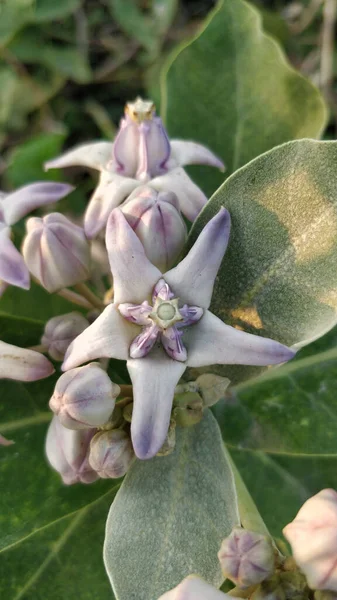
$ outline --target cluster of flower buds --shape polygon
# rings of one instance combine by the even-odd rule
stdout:
[[[59,378],[49,404],[54,416],[47,435],[46,448],[47,458],[54,469],[59,472],[64,482],[69,485],[77,482],[90,483],[99,477],[104,478],[118,478],[125,474],[134,458],[134,454],[128,429],[124,430],[125,420],[121,419],[122,413],[119,405],[115,407],[116,398],[121,394],[119,386],[113,383],[102,367],[97,363],[91,363],[86,366],[70,370]]]

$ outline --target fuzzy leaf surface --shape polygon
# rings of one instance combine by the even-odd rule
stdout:
[[[263,32],[261,18],[256,9],[242,0],[220,0],[198,35],[191,41],[185,42],[172,55],[163,76],[161,108],[171,137],[194,140],[206,145],[222,158],[227,167],[227,176],[252,159],[275,146],[296,138],[319,137],[324,127],[326,116],[323,100],[318,90],[291,67],[277,42]],[[190,170],[194,178],[207,194],[211,195],[223,181],[224,175],[214,169],[199,167]]]
[[[220,570],[217,555],[221,542],[238,522],[237,505],[232,473],[216,421],[210,412],[206,411],[204,418],[196,427],[177,429],[177,444],[174,453],[166,457],[158,457],[148,461],[137,461],[130,469],[111,509],[108,517],[104,553],[105,563],[117,600],[156,600],[162,594],[176,585],[189,574],[196,572],[218,587],[223,580]]]

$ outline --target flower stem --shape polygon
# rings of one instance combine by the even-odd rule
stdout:
[[[118,384],[121,390],[121,395],[125,397],[132,397],[133,395],[133,390],[132,385],[126,384]]]
[[[74,286],[77,291],[93,306],[101,310],[105,308],[105,306],[101,299],[92,292],[88,286],[84,283],[79,283]]]
[[[37,352],[42,353],[42,354],[47,352],[47,348],[42,344],[39,345],[31,346],[26,349],[32,350]]]
[[[92,304],[87,301],[82,295],[76,293],[71,290],[65,288],[57,292],[57,294],[68,301],[72,303],[87,309],[92,309]]]
[[[234,476],[237,493],[240,518],[242,526],[246,529],[271,537],[267,527],[260,514],[253,499],[250,494],[233,460],[231,460],[231,463]]]

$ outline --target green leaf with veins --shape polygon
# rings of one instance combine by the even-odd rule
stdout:
[[[15,442],[12,446],[1,447],[0,476],[0,555],[0,594],[10,600],[37,600],[57,598],[72,600],[75,596],[85,599],[109,600],[112,596],[109,583],[105,574],[101,555],[106,517],[119,485],[116,481],[100,480],[90,485],[77,484],[69,487],[62,484],[59,475],[48,465],[44,452],[44,447],[47,425],[52,417],[47,405],[58,375],[30,384],[1,380],[0,385],[1,404],[0,409],[0,432],[7,438]],[[16,341],[9,336],[6,341]]]
[[[300,140],[282,145],[255,159],[232,175],[216,192],[195,221],[189,236],[188,247],[192,245],[205,224],[224,206],[230,211],[232,226],[229,245],[216,279],[210,310],[226,323],[256,334],[270,337],[288,345],[298,344],[304,345],[319,337],[334,326],[337,321],[337,283],[336,272],[337,250],[337,174],[335,166],[337,161],[337,143]],[[218,366],[205,369],[229,377],[234,383],[262,372],[260,368],[239,366],[227,367]]]
[[[243,0],[220,0],[195,39],[184,43],[174,51],[162,76],[162,92],[161,109],[171,137],[194,140],[204,144],[221,157],[228,168],[225,175],[229,175],[252,159],[275,146],[296,138],[319,137],[325,125],[326,113],[322,98],[317,89],[290,66],[277,42],[263,32],[259,12]],[[207,167],[193,167],[191,171],[193,178],[204,190],[210,196],[224,180],[223,174]]]
[[[217,556],[221,542],[238,522],[237,504],[232,472],[221,439],[220,432],[212,414],[207,410],[202,420],[197,426],[188,428],[177,428],[177,442],[175,452],[165,457],[157,457],[148,461],[136,461],[130,469],[111,509],[108,517],[104,553],[105,563],[117,600],[156,600],[159,596],[179,583],[183,578],[192,573],[198,573],[215,586],[223,582]]]

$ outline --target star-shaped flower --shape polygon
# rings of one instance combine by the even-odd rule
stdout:
[[[147,259],[143,246],[119,209],[115,209],[110,215],[107,228],[106,241],[114,284],[114,304],[109,305],[90,327],[85,330],[71,344],[67,352],[63,368],[67,370],[99,357],[108,357],[127,360],[127,367],[133,384],[134,398],[131,432],[136,455],[141,459],[152,458],[162,446],[168,430],[175,387],[187,367],[198,367],[216,364],[269,365],[285,362],[294,356],[294,352],[276,341],[246,333],[225,324],[208,310],[211,300],[214,282],[228,243],[230,228],[230,218],[227,209],[221,209],[217,215],[210,220],[185,258],[174,268],[163,274]]]
[[[0,295],[9,284],[26,289],[29,289],[30,279],[28,269],[22,256],[13,243],[11,239],[11,231],[10,227],[30,212],[38,207],[52,203],[67,195],[74,188],[70,185],[53,182],[40,182],[25,186],[12,193],[7,194],[3,193],[0,194],[0,285]]]
[[[46,163],[45,169],[58,168],[80,165],[98,169],[101,173],[99,183],[89,203],[84,220],[84,229],[88,238],[93,238],[105,225],[111,211],[120,204],[139,186],[151,180],[151,187],[158,191],[172,192],[177,195],[181,210],[188,220],[193,221],[207,201],[205,194],[191,180],[182,167],[189,164],[206,164],[223,170],[224,166],[220,159],[204,146],[190,141],[169,140],[161,119],[155,115],[154,103],[137,98],[134,103],[126,103],[125,114],[114,142],[95,142],[80,146]]]

